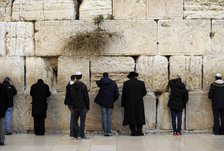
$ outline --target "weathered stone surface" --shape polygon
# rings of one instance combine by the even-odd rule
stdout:
[[[165,91],[167,87],[168,81],[168,61],[166,57],[160,56],[149,57],[147,56],[140,56],[138,60],[137,61],[136,67],[137,71],[139,74],[139,78],[143,80],[145,82],[147,89],[149,89],[151,91]]]
[[[63,93],[66,89],[65,88],[68,83],[70,80],[70,76],[74,74],[78,71],[82,72],[83,78],[82,76],[82,81],[87,85],[88,89],[90,85],[90,79],[89,66],[89,61],[87,58],[79,57],[67,57],[61,56],[63,57],[59,57],[58,62],[58,73],[57,86],[57,90],[61,92],[62,91]]]
[[[113,12],[116,20],[117,19],[127,19],[131,20],[140,19],[146,19],[147,17],[147,0],[135,0],[131,1],[127,0],[113,0]]]
[[[4,22],[0,22],[0,55],[3,56],[6,54],[5,42],[6,42],[5,36],[6,34],[6,23]]]
[[[175,77],[180,76],[182,80],[186,85],[188,90],[191,91],[201,91],[202,89],[202,64],[203,66],[202,57],[200,56],[171,56],[170,59],[170,79],[177,78]]]
[[[108,14],[112,15],[112,0],[84,0],[81,5],[80,8],[80,18],[81,20],[92,19],[95,17],[99,15],[103,15],[105,18],[109,15]]]
[[[73,0],[54,0],[48,1],[40,0],[24,1],[26,2],[19,0],[15,0],[15,1],[13,4],[12,16],[12,20],[17,20],[15,21],[22,20],[54,20],[71,19],[75,19],[76,12],[75,9],[76,2],[75,4]]]
[[[211,104],[211,100],[208,99],[208,94],[206,93],[190,93],[189,96],[189,100],[186,107],[186,129],[188,130],[192,130],[201,129],[199,130],[206,129],[212,129],[213,125],[213,116]]]
[[[212,34],[213,34],[211,38],[212,38],[212,50],[208,53],[211,54],[215,55],[219,54],[223,54],[224,50],[223,47],[224,49],[224,29],[223,31],[224,27],[224,21],[222,20],[213,20],[212,23]]]
[[[99,55],[134,55],[144,54],[151,55],[157,53],[157,47],[156,43],[157,39],[157,26],[156,22],[152,21],[106,21],[102,26],[102,28],[110,32],[117,32],[118,36],[113,37],[104,50]],[[35,27],[38,32],[35,35],[36,50],[35,54],[38,56],[57,56],[65,53],[65,47],[68,43],[69,37],[73,35],[74,36],[77,32],[90,31],[94,30],[96,28],[92,22],[78,21],[70,21],[56,22],[50,21],[52,22],[37,22]],[[69,52],[68,55],[92,55],[95,53],[93,49],[92,52],[86,51],[82,51],[82,52],[75,49],[73,53]]]
[[[1,0],[0,3],[0,21],[10,21],[11,19],[11,10],[12,0]]]
[[[147,19],[164,19],[177,18],[182,19],[183,17],[183,0],[148,0],[147,15]]]
[[[184,18],[189,19],[196,19],[200,18],[207,19],[223,19],[224,17],[224,9],[223,4],[224,6],[224,1],[222,0],[196,0],[184,0]]]
[[[206,52],[210,50],[210,45],[211,41],[209,36],[210,30],[210,24],[209,20],[160,20],[159,23],[158,36],[159,46],[158,50],[159,54],[164,55],[172,55],[176,54],[189,55],[203,55],[205,51]]]
[[[104,72],[108,72],[110,76],[110,78],[114,80],[117,84],[119,88],[120,91],[122,91],[123,82],[127,80],[128,80],[127,76],[129,72],[134,70],[134,64],[135,66],[134,59],[130,57],[95,57],[91,59],[91,91],[95,92],[98,91],[98,88],[96,84],[96,80],[100,80],[101,77],[102,79],[102,75]]]
[[[53,70],[49,63],[48,63],[46,59],[40,58],[29,57],[27,58],[26,59],[26,80],[27,86],[26,90],[27,94],[29,94],[31,86],[35,83],[36,83],[38,79],[43,79],[43,80],[50,88],[53,92],[53,82],[52,84],[53,78]]]
[[[224,61],[224,56],[222,55],[213,55],[211,56],[204,56],[203,61],[203,89],[204,91],[208,91],[210,87],[210,85],[213,81],[214,83],[215,78],[215,74],[218,73],[222,73],[220,74],[224,75],[224,71],[223,67]]]
[[[16,88],[18,92],[19,93],[24,91],[24,59],[21,57],[0,57],[0,64],[2,73],[1,71],[0,74],[0,81],[4,81],[2,80],[6,77],[10,77],[10,78],[12,81],[12,83]]]

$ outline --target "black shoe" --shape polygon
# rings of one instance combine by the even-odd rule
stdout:
[[[12,132],[6,132],[6,135],[12,135]]]
[[[138,133],[137,136],[144,136],[144,133]]]
[[[5,145],[4,142],[0,142],[0,146],[4,146]]]
[[[137,134],[135,133],[131,133],[130,136],[137,136]]]
[[[84,136],[82,137],[80,138],[82,139],[90,139],[88,137]]]

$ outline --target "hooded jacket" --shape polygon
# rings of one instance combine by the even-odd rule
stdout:
[[[173,79],[169,81],[169,85],[171,90],[170,96],[168,104],[168,107],[172,110],[178,111],[182,111],[185,107],[188,100],[188,91],[185,87],[185,84],[181,82],[181,79],[179,78],[175,79]]]
[[[102,107],[109,108],[113,108],[113,103],[118,99],[119,95],[117,84],[114,81],[107,77],[103,77],[105,78],[101,78],[98,82],[97,80],[96,83],[98,86],[100,88],[98,93],[94,101],[96,103],[102,106]]]
[[[86,85],[82,82],[80,81],[76,81],[75,83],[71,85],[69,92],[69,96],[71,100],[71,104],[74,109],[85,109],[89,110],[89,97]]]
[[[208,93],[209,100],[210,98],[212,101],[212,108],[215,109],[224,109],[224,81],[220,79],[215,81],[210,85],[209,95]]]
[[[3,84],[5,86],[7,93],[7,94],[8,107],[13,107],[13,98],[17,93],[17,92],[16,88],[7,81],[4,81]]]
[[[67,84],[66,89],[66,93],[64,103],[66,105],[71,105],[71,99],[70,94],[70,90],[71,86],[75,83],[72,81],[71,81]]]

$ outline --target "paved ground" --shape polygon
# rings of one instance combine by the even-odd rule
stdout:
[[[98,135],[92,136],[87,136],[91,139],[83,140],[77,140],[66,135],[54,135],[36,136],[32,134],[15,134],[17,135],[6,136],[5,146],[0,146],[0,151],[224,151],[224,135],[216,136],[209,134],[186,134],[181,136],[165,135],[160,134],[151,135],[147,135],[140,137],[134,137],[122,135],[114,136],[110,137],[106,137]]]

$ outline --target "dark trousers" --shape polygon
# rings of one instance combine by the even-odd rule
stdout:
[[[214,126],[214,130],[213,128],[214,134],[223,134],[224,132],[224,109],[213,109]],[[220,120],[221,118],[221,122]]]
[[[34,116],[34,133],[37,135],[44,135],[45,133],[45,117],[41,116],[37,115],[39,116]]]
[[[68,107],[71,113],[70,122],[70,136],[72,136],[73,138],[74,134],[74,110],[72,106],[68,105]]]
[[[77,138],[78,136],[79,127],[78,122],[79,117],[80,119],[80,134],[81,138],[85,137],[85,125],[86,115],[87,109],[74,109],[74,137]]]
[[[182,120],[182,111],[179,111],[171,110],[171,114],[172,122],[173,132],[181,132]],[[176,127],[176,118],[177,116],[178,125],[177,129]]]
[[[139,136],[143,135],[142,130],[143,125],[141,124],[130,124],[129,126],[131,131],[131,135],[134,136]]]

